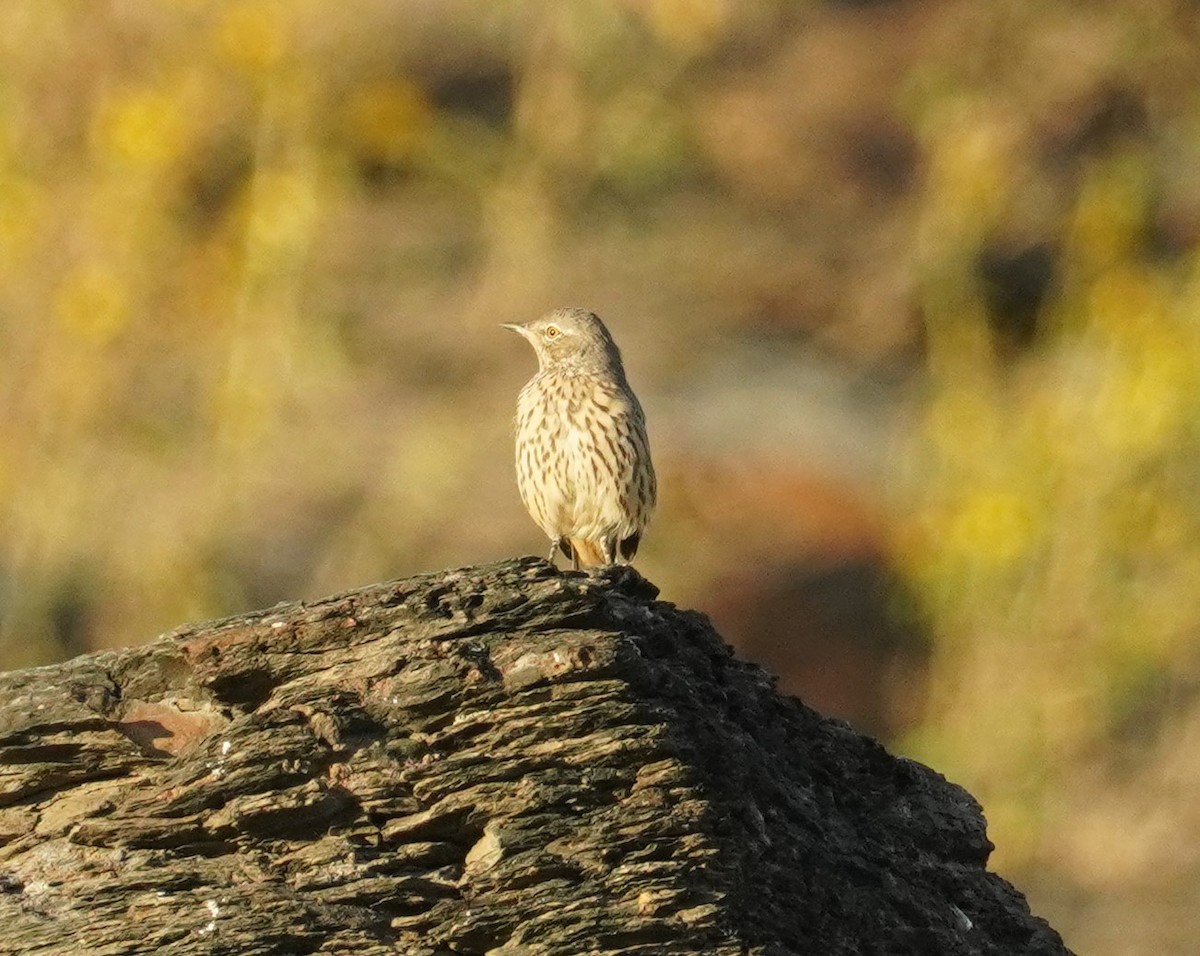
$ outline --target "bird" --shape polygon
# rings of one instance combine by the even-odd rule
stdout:
[[[582,308],[559,308],[525,324],[502,324],[526,339],[535,351],[540,368],[519,393],[516,418],[516,467],[519,495],[534,521],[551,540],[548,560],[553,564],[556,551],[571,559],[573,569],[632,562],[657,501],[657,482],[650,454],[643,409],[628,383],[619,350],[599,316]]]

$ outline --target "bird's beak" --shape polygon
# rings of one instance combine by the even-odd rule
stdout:
[[[515,332],[527,339],[529,338],[528,331],[522,324],[501,323],[501,327]]]

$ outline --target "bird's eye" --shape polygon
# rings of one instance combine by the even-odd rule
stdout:
[[[551,325],[546,328],[544,333],[547,338],[555,338],[560,334],[560,330],[555,326]]]

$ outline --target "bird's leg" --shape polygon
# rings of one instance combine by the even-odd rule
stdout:
[[[571,549],[572,555],[572,570],[578,571],[580,568],[579,552],[572,541]]]
[[[559,547],[559,541],[552,540],[551,548],[547,557],[548,562],[556,566],[555,557]]]

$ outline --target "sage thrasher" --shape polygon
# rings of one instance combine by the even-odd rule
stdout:
[[[642,408],[627,381],[618,348],[598,316],[583,309],[558,309],[536,320],[503,326],[522,335],[535,349],[540,369],[519,393],[516,421],[516,467],[519,491],[528,512],[552,542],[548,560],[553,561],[556,548],[572,559],[573,568],[611,564],[621,558],[632,561],[656,501],[656,478],[651,461]]]

